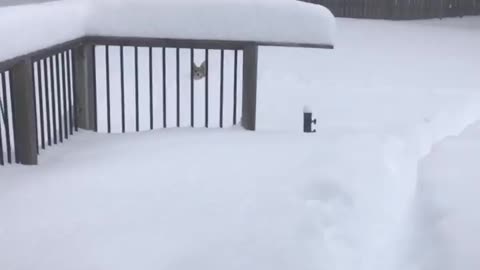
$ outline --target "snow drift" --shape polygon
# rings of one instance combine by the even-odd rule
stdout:
[[[0,62],[6,60],[65,42],[81,37],[85,35],[85,22],[88,11],[87,5],[80,1],[66,0],[62,1],[46,2],[41,4],[23,5],[7,7],[0,7]]]
[[[0,61],[8,59],[87,35],[122,36],[157,38],[215,40],[243,41],[292,45],[301,44],[313,46],[333,46],[335,23],[334,17],[329,10],[323,7],[293,0],[274,1],[270,0],[256,1],[250,0],[246,1],[234,0],[223,1],[219,0],[171,1],[118,1],[108,0],[96,1],[64,0],[37,4],[0,8],[0,35],[2,39],[0,54]]]
[[[333,16],[329,10],[323,7],[298,1],[286,0],[275,1],[269,0],[208,0],[150,1],[146,0],[136,1],[130,0],[124,1],[105,0],[94,2],[91,15],[88,20],[87,35],[151,37],[185,39],[252,41],[264,43],[306,44],[332,46],[335,24]]]

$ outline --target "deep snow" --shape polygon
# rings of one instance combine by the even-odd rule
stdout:
[[[0,54],[0,61],[6,60],[88,35],[184,39],[218,40],[319,45],[334,46],[335,20],[331,12],[322,6],[291,0],[186,0],[164,1],[142,0],[138,1],[128,0],[121,1],[103,0],[64,0],[36,4],[0,7],[0,35],[2,39]]]
[[[2,168],[0,205],[1,221],[0,264],[5,269],[96,269],[189,269],[193,267],[205,269],[316,269],[321,266],[337,269],[350,269],[353,264],[364,270],[373,265],[389,265],[388,257],[382,262],[357,251],[360,246],[369,252],[378,245],[383,245],[385,238],[371,237],[386,227],[381,223],[371,227],[370,220],[382,221],[375,213],[369,213],[370,217],[362,217],[362,212],[381,192],[383,179],[388,178],[388,172],[383,165],[383,148],[375,142],[382,139],[375,135],[345,134],[330,133],[319,136],[305,136],[265,132],[253,133],[240,130],[211,131],[201,130],[167,130],[135,135],[105,135],[81,134],[65,145],[51,149],[42,156],[42,166],[27,168],[10,167]],[[364,179],[372,178],[370,184],[366,185]]]
[[[457,269],[472,270],[480,268],[480,261],[478,257],[478,245],[480,238],[478,231],[480,227],[480,216],[476,208],[480,202],[478,194],[479,188],[480,170],[477,163],[480,155],[480,146],[478,139],[480,132],[480,123],[476,122],[458,136],[452,136],[434,147],[432,153],[421,162],[419,168],[419,188],[417,196],[417,200],[420,207],[417,214],[424,217],[420,227],[424,244],[420,248],[429,249],[427,260],[422,263],[430,269]],[[428,260],[428,258],[435,258],[435,260]]]
[[[41,166],[30,168],[14,166],[0,169],[0,255],[0,267],[8,269],[129,269],[133,268],[154,269],[346,269],[425,269],[444,258],[465,257],[463,245],[451,252],[439,253],[430,245],[436,238],[420,237],[414,209],[418,200],[417,162],[426,156],[433,145],[449,135],[460,133],[466,126],[480,118],[480,101],[476,66],[480,56],[475,52],[480,45],[478,28],[460,26],[465,22],[478,23],[477,18],[417,22],[392,22],[339,19],[339,42],[336,51],[269,48],[261,48],[259,83],[259,132],[253,133],[240,130],[168,130],[132,135],[110,135],[82,133],[63,146],[50,149],[41,155]],[[319,119],[318,134],[300,135],[303,105],[309,105]],[[457,269],[443,263],[434,269],[446,270]],[[427,225],[434,219],[426,215],[421,215]],[[429,248],[428,252],[413,248],[423,245]],[[450,194],[444,192],[442,201],[448,201]]]
[[[89,10],[87,5],[81,0],[62,0],[37,4],[0,7],[0,34],[1,38],[0,57],[0,62],[6,60],[65,42],[81,37],[85,35],[85,20]]]
[[[162,0],[129,0],[123,1],[107,0],[92,1],[90,14],[86,22],[87,26],[86,31],[88,35],[121,36],[215,40],[252,41],[271,43],[276,43],[334,45],[335,20],[331,12],[322,6],[291,0]]]

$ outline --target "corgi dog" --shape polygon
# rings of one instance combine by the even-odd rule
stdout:
[[[193,65],[193,76],[194,80],[201,80],[205,78],[206,76],[206,65],[204,61],[200,66],[197,66],[194,62]]]

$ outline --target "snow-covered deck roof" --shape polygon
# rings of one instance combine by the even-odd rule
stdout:
[[[0,7],[0,62],[78,38],[86,36],[131,37],[222,41],[243,41],[252,42],[262,45],[295,46],[326,48],[333,48],[334,43],[335,19],[329,10],[323,7],[294,0],[63,0],[38,4],[4,7]]]
[[[180,39],[222,40],[235,41],[249,41],[261,44],[314,47],[333,47],[333,36],[335,28],[335,20],[330,11],[324,7],[294,0],[151,0],[102,0],[94,2],[88,22],[87,31],[88,35],[150,37]]]

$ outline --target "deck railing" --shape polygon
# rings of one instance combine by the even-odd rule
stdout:
[[[234,125],[240,122],[246,130],[256,130],[256,102],[258,43],[247,42],[116,37],[85,37],[0,63],[0,96],[2,104],[2,118],[0,126],[0,165],[15,163],[33,165],[38,163],[38,155],[48,147],[65,142],[80,129],[107,132],[133,132],[170,127],[181,127],[181,119],[187,119],[190,127],[222,127]],[[190,56],[189,95],[180,92],[182,81],[180,77],[181,61],[181,54]],[[205,63],[205,73],[202,78],[195,78],[195,58],[199,53]],[[125,98],[125,81],[127,77],[134,77],[135,99]],[[134,107],[135,127],[130,129],[126,123],[126,107]],[[145,95],[138,85],[147,85],[148,109],[144,110],[143,105],[139,100],[139,95]],[[202,85],[201,102],[203,107],[201,113],[195,107],[199,100],[198,93],[195,88],[199,80]],[[120,87],[113,87],[111,81],[119,79],[111,75],[112,68],[120,70]],[[213,84],[220,89],[218,100],[213,101],[209,92]],[[219,66],[218,80],[208,74],[213,62]],[[181,107],[185,99],[189,100],[189,115],[182,115]],[[125,60],[125,50],[134,50],[134,63]],[[145,63],[139,61],[139,50],[145,51],[148,59]],[[170,120],[168,106],[174,106],[174,120],[172,126]],[[167,51],[174,51],[173,65],[169,65]],[[225,74],[233,74],[233,82],[226,86]],[[227,54],[233,58],[233,65],[227,69],[226,60]],[[112,106],[121,107],[119,115],[112,113]],[[175,96],[175,103],[167,102],[167,95]],[[231,111],[227,112],[225,105],[227,95]],[[168,74],[175,74],[173,83],[168,81]],[[212,58],[213,53],[220,54],[220,59]],[[148,119],[147,126],[141,124],[142,119]],[[161,70],[162,75],[153,72],[154,68]],[[147,70],[145,77],[140,70]],[[120,93],[120,99],[112,97]],[[100,94],[99,87],[106,90]],[[141,115],[144,111],[148,111],[147,115]],[[153,96],[159,96],[160,102]],[[218,107],[212,109],[213,103]]]

